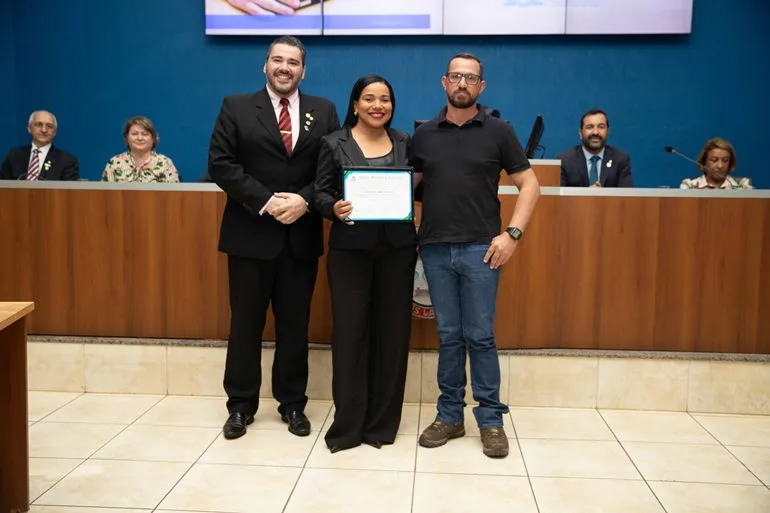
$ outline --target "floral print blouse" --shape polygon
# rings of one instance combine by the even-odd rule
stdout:
[[[132,155],[127,151],[111,158],[105,168],[101,180],[108,182],[179,182],[179,175],[171,159],[153,151],[146,161],[138,165]]]
[[[722,189],[753,189],[749,178],[745,177],[739,177],[727,176],[726,178],[719,188]],[[705,189],[712,188],[707,181],[705,175],[704,175],[691,179],[684,179],[680,185],[680,189]]]

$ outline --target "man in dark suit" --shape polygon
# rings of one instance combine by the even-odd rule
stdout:
[[[569,149],[556,156],[561,160],[561,186],[578,187],[633,187],[630,157],[625,151],[606,145],[607,138],[609,133],[609,122],[607,114],[603,111],[598,109],[589,111],[582,116],[579,135],[583,144]]]
[[[57,121],[54,115],[46,111],[32,112],[28,122],[28,131],[32,137],[32,144],[15,148],[9,151],[0,168],[0,179],[37,181],[38,180],[71,180],[75,181],[79,179],[79,167],[77,159],[71,154],[53,146],[53,140],[57,131]]]
[[[228,96],[224,100],[211,137],[209,153],[209,175],[228,195],[221,225],[219,250],[228,254],[228,263],[231,322],[224,380],[229,416],[222,430],[227,439],[242,437],[258,408],[261,379],[261,344],[268,304],[272,303],[275,318],[276,344],[272,375],[272,388],[281,417],[294,435],[305,436],[310,433],[310,423],[304,413],[308,372],[308,326],[319,257],[323,252],[322,218],[308,206],[313,202],[313,187],[322,137],[340,128],[335,105],[326,99],[301,94],[297,88],[305,73],[305,49],[299,39],[284,35],[271,43],[263,70],[267,78],[267,87],[256,93]]]

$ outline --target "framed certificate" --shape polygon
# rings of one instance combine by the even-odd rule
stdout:
[[[343,169],[343,199],[352,202],[353,211],[349,217],[353,222],[366,221],[406,221],[411,222],[414,218],[413,195],[413,168],[409,167],[348,167]]]

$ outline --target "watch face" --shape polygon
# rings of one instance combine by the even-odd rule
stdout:
[[[513,227],[508,227],[506,231],[508,232],[511,237],[515,240],[519,240],[521,237],[523,233],[520,229]]]

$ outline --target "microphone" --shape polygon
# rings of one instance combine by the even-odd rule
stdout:
[[[680,157],[696,165],[700,170],[705,172],[705,167],[693,159],[679,152],[671,146],[667,146],[664,148],[666,152],[671,153]]]
[[[28,175],[27,173],[24,173],[20,175],[16,180],[26,180]]]

